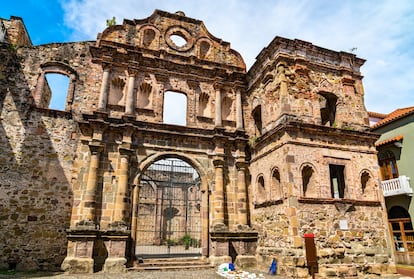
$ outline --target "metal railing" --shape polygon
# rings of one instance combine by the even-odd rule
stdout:
[[[413,190],[410,185],[409,180],[409,178],[405,176],[399,176],[398,178],[386,180],[381,182],[381,186],[383,193],[385,197],[405,194],[410,196],[413,194]]]

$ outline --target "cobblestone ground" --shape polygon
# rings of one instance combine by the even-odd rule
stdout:
[[[223,278],[216,274],[216,269],[201,269],[199,270],[171,271],[156,271],[136,272],[118,273],[114,274],[102,273],[97,273],[89,275],[78,275],[58,273],[45,273],[41,272],[31,273],[0,274],[0,279],[13,278],[40,279],[40,278],[49,279],[133,279],[188,279],[218,279]],[[265,276],[267,278],[282,279],[286,279],[289,277],[275,276]]]

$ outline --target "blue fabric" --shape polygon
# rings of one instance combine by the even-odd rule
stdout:
[[[269,274],[274,275],[276,275],[277,271],[277,264],[276,259],[273,259],[273,260],[270,266],[269,270]]]

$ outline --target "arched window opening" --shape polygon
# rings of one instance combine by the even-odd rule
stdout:
[[[387,151],[380,152],[379,157],[378,155],[380,168],[381,176],[383,180],[387,180],[399,177],[397,165],[396,160],[394,153],[389,150],[385,150]]]
[[[164,158],[153,163],[142,173],[139,184],[140,190],[138,198],[137,224],[135,234],[136,238],[136,254],[143,258],[156,255],[160,256],[169,256],[176,253],[201,255],[202,222],[201,183],[200,177],[197,171],[185,161],[175,158]]]
[[[185,126],[187,122],[186,120],[187,114],[187,98],[185,94],[177,92],[170,91],[166,91],[164,94],[163,120],[163,123],[168,124],[180,125]]]
[[[252,115],[254,120],[255,128],[255,134],[256,136],[260,136],[262,133],[262,120],[261,105],[259,105],[253,110]]]
[[[260,203],[265,201],[266,199],[266,192],[264,178],[263,176],[260,176],[257,181],[257,202]]]
[[[335,121],[336,113],[337,96],[331,93],[322,92],[319,97],[320,109],[321,121],[321,125],[334,126]]]
[[[366,171],[364,171],[361,176],[361,186],[363,195],[372,194],[373,190],[373,185],[372,180],[370,174]]]
[[[42,97],[45,103],[45,107],[56,110],[65,110],[68,91],[70,82],[70,78],[66,75],[54,73],[45,73],[45,77],[48,86],[44,86],[43,90]]]
[[[305,166],[302,170],[302,178],[303,196],[306,197],[317,197],[316,189],[315,188],[313,176],[314,172],[313,168],[309,166]]]
[[[272,173],[271,193],[270,194],[272,200],[277,200],[281,198],[282,198],[283,195],[280,180],[280,174],[278,170],[276,168]]]

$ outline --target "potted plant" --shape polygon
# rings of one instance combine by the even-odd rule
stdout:
[[[188,250],[192,239],[191,236],[192,235],[186,234],[182,237],[182,240],[185,246],[185,249]]]

